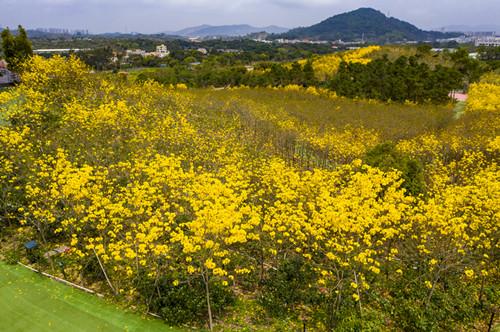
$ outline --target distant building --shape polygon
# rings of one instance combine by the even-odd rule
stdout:
[[[202,54],[205,55],[209,54],[208,53],[208,50],[205,48],[198,48],[197,51]]]
[[[44,54],[63,53],[67,53],[76,52],[74,53],[88,51],[92,50],[88,48],[87,48],[85,49],[39,49],[33,50],[33,53],[36,54]]]
[[[267,33],[265,38],[264,35],[261,39],[261,37],[254,39],[252,39],[253,41],[262,43],[271,44],[274,42],[271,40],[266,40],[267,35]]]
[[[446,52],[453,53],[457,51],[457,49],[455,48],[432,48],[431,51],[434,52],[439,53]]]
[[[163,45],[160,45],[156,46],[156,51],[152,52],[146,52],[145,50],[139,49],[130,50],[126,50],[125,55],[123,58],[124,61],[127,61],[131,56],[152,57],[163,58],[169,55],[170,53],[167,48],[167,46],[162,44]]]
[[[291,40],[287,39],[276,39],[276,42],[280,44],[327,44],[331,44],[331,42],[330,41],[320,40],[316,40],[302,39],[304,40],[295,39]],[[339,40],[338,43],[341,44],[347,44]],[[356,42],[356,44],[359,44],[359,42]]]
[[[128,57],[134,55],[145,56],[147,52],[144,50],[140,49],[137,49],[133,50],[127,50],[126,52],[126,56]]]
[[[437,42],[446,43],[451,42],[455,42],[459,44],[473,43],[476,39],[474,38],[476,37],[463,35],[455,38],[437,39]]]
[[[477,38],[475,42],[475,46],[482,46],[499,47],[500,45],[500,37],[496,37],[493,36],[489,37],[483,37]]]
[[[237,53],[242,53],[242,51],[237,49],[219,49],[216,51],[223,53],[234,53],[239,54]]]
[[[41,32],[55,34],[60,34],[79,35],[87,35],[89,34],[88,30],[84,29],[76,29],[74,30],[70,29],[50,28],[38,28],[34,31]]]
[[[171,53],[168,50],[166,45],[163,44],[156,47],[156,56],[160,58],[163,58],[169,55]]]
[[[470,32],[466,33],[467,36],[480,37],[492,37],[496,36],[496,32],[494,31],[478,31],[476,32]]]
[[[477,52],[471,52],[473,53],[469,53],[469,57],[473,59],[478,59],[479,57],[479,53]]]

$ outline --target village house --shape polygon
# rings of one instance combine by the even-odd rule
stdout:
[[[170,53],[168,50],[166,45],[163,44],[161,45],[156,46],[156,51],[152,52],[146,52],[145,50],[139,49],[131,50],[127,50],[124,59],[126,60],[130,58],[130,56],[152,57],[163,58],[169,55]]]
[[[155,57],[163,58],[169,55],[171,53],[168,50],[166,45],[163,44],[156,47]]]

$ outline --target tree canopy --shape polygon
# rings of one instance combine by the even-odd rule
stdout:
[[[2,47],[4,56],[9,65],[10,69],[17,72],[21,70],[22,63],[23,63],[29,58],[33,55],[32,44],[28,37],[26,30],[19,24],[17,34],[15,37],[11,32],[9,28],[5,28],[1,33],[2,43]]]

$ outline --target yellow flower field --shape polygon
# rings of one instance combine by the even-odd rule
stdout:
[[[382,104],[378,102],[346,100],[317,91],[289,87],[282,89],[236,89],[228,91],[173,89],[150,82],[135,84],[115,75],[91,74],[78,60],[56,57],[46,60],[34,56],[23,77],[22,85],[0,93],[0,111],[7,124],[0,128],[1,227],[17,230],[14,236],[19,242],[36,238],[45,250],[64,244],[72,248],[64,257],[68,276],[92,284],[143,310],[164,308],[161,292],[197,288],[219,321],[224,321],[224,310],[215,311],[219,292],[228,291],[243,299],[265,297],[264,303],[279,303],[295,322],[308,321],[315,330],[349,329],[349,318],[359,317],[378,328],[408,329],[402,307],[447,315],[448,304],[463,299],[456,305],[465,311],[481,302],[484,308],[498,307],[500,186],[498,136],[499,86],[480,83],[472,88],[467,114],[455,121],[450,107]],[[388,141],[394,142],[394,166],[368,164],[367,157],[374,148]],[[302,286],[286,279],[295,296],[283,298],[284,290],[276,286],[284,266],[298,266],[293,275],[304,275]],[[477,309],[475,317],[442,321],[451,330],[466,329],[489,318],[488,309]],[[323,75],[330,75],[340,58],[322,58],[313,63]],[[422,174],[420,193],[410,192],[408,175]],[[372,48],[345,54],[344,60],[363,61]],[[420,165],[418,170],[399,167],[399,157],[404,165]]]

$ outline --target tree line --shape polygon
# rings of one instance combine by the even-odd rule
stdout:
[[[448,101],[449,92],[456,89],[462,89],[469,80],[467,68],[452,68],[441,66],[431,68],[428,64],[419,62],[417,57],[410,57],[402,56],[392,62],[386,57],[372,61],[367,64],[342,62],[337,73],[330,79],[324,82],[317,81],[311,61],[302,65],[297,62],[291,64],[275,63],[261,63],[250,69],[243,66],[230,66],[222,67],[205,63],[196,66],[182,65],[139,74],[138,79],[144,81],[151,79],[164,84],[175,84],[182,83],[195,88],[237,86],[243,85],[254,87],[283,86],[295,84],[307,87],[311,86],[328,88],[334,91],[339,95],[351,98],[360,98],[402,102],[409,101],[420,103],[426,102],[441,103]]]
[[[386,57],[375,60],[365,65],[357,63],[350,63],[342,62],[336,76],[328,83],[330,88],[340,95],[351,98],[360,98],[402,102],[409,101],[421,103],[428,101],[439,103],[447,101],[449,92],[462,87],[462,75],[457,70],[438,65],[432,70],[427,64],[418,62],[416,57],[407,57],[403,56],[392,62]]]

